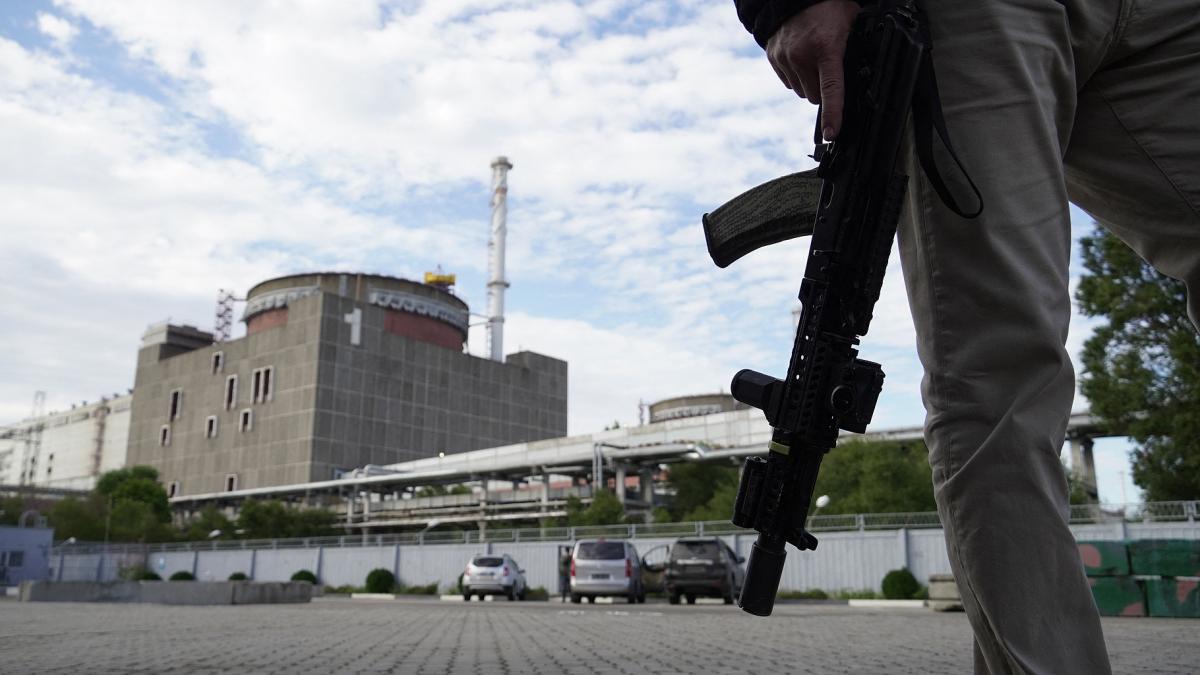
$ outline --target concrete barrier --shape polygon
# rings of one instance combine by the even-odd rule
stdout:
[[[141,602],[146,603],[172,605],[233,605],[233,586],[239,582],[221,582],[175,581],[161,582],[147,581],[138,583],[142,584]]]
[[[84,602],[149,603],[173,605],[215,605],[308,603],[312,596],[312,586],[306,582],[256,582],[246,581],[224,582],[178,581],[171,582],[151,581],[123,581],[101,582],[69,581],[27,581],[22,584],[20,598],[24,602]]]
[[[310,602],[313,592],[313,585],[307,582],[227,582],[233,584],[232,604],[238,605],[247,604],[283,604],[306,603]]]
[[[26,581],[21,584],[20,601],[25,602],[98,602],[131,603],[141,601],[141,583],[134,581],[117,581],[99,582],[77,581]]]

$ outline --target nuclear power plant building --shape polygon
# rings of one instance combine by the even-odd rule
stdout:
[[[172,497],[327,480],[352,469],[566,435],[567,427],[567,362],[531,352],[511,353],[504,362],[476,357],[464,352],[470,314],[467,305],[445,287],[381,275],[314,272],[263,281],[248,292],[245,307],[246,337],[214,343],[212,334],[185,326],[159,324],[147,330],[139,351],[129,431],[128,463],[155,466]]]

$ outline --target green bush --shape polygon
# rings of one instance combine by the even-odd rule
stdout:
[[[174,573],[169,577],[169,581],[194,581],[195,579],[194,575],[189,572],[180,570]]]
[[[805,599],[824,600],[829,598],[828,594],[824,591],[820,589],[812,589],[801,591],[781,591],[777,593],[777,599]]]
[[[313,585],[317,584],[318,580],[315,574],[308,570],[300,570],[293,574],[290,579],[292,581],[306,581]]]
[[[882,582],[882,587],[884,598],[889,599],[911,599],[920,591],[921,587],[912,573],[905,568],[889,571],[885,576]]]
[[[838,590],[834,595],[835,598],[841,600],[864,599],[879,599],[879,593],[869,589],[861,589],[857,590],[851,589]]]
[[[390,570],[382,568],[377,568],[370,571],[367,576],[365,585],[367,593],[391,593],[396,586],[396,579],[394,575]]]
[[[414,595],[438,595],[439,585],[437,581],[424,585],[413,586],[399,585],[396,589],[397,594]],[[368,584],[370,583],[368,578]]]
[[[360,592],[361,588],[351,585],[336,586],[338,587],[326,586],[324,590],[326,594],[350,594]]]
[[[120,579],[133,581],[148,580],[154,580],[161,581],[161,577],[157,574],[141,566],[131,566],[120,569],[118,576]]]
[[[527,590],[526,597],[527,600],[540,601],[547,601],[549,598],[549,593],[545,587],[539,586]]]
[[[244,581],[248,580],[248,576],[242,572],[233,572],[228,578],[229,581]]]

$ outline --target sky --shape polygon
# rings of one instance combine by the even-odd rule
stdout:
[[[638,402],[727,389],[731,374],[744,367],[778,373],[786,364],[807,238],[773,246],[720,271],[707,257],[699,216],[759,182],[809,167],[815,110],[783,87],[728,3],[699,0],[470,0],[208,1],[6,0],[0,7],[0,280],[0,424],[28,417],[35,391],[46,391],[48,411],[132,388],[138,342],[147,325],[167,319],[211,330],[218,289],[245,290],[272,276],[316,270],[360,271],[417,278],[438,266],[458,276],[457,292],[477,313],[485,311],[491,160],[500,154],[510,158],[505,345],[569,361],[569,432],[575,434],[638,422]],[[918,426],[923,420],[914,334],[895,252],[862,357],[883,363],[887,377],[872,429]],[[1105,439],[1095,447],[1102,501],[1135,500],[1124,439]],[[1094,325],[1076,313],[1068,345],[1075,356]],[[1075,238],[1093,229],[1090,218],[1072,208]],[[485,352],[484,331],[472,329],[470,352]],[[1076,248],[1072,284],[1081,271]]]

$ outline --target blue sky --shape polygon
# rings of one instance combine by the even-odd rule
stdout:
[[[503,153],[516,165],[510,176],[507,349],[533,349],[571,361],[571,433],[636,422],[638,401],[722,389],[738,368],[780,371],[790,349],[792,309],[806,240],[759,251],[726,271],[708,262],[698,216],[751,185],[807,166],[814,110],[782,87],[728,4],[691,0],[651,3],[628,0],[463,0],[273,4],[77,0],[0,4],[0,197],[6,205],[0,220],[6,246],[0,249],[1,331],[0,423],[27,415],[34,390],[46,390],[51,409],[130,388],[138,339],[147,325],[165,318],[211,327],[217,288],[245,289],[273,275],[318,269],[362,270],[417,278],[438,265],[460,277],[458,291],[477,312],[484,306],[490,161]],[[863,356],[882,362],[889,376],[873,428],[920,425],[919,367],[898,265],[893,262]],[[1128,472],[1124,440],[1098,444],[1102,497],[1119,500],[1118,471]],[[1076,316],[1070,340],[1074,353],[1090,331],[1089,323]],[[1074,211],[1076,236],[1090,230],[1090,220]],[[483,353],[482,333],[469,340],[473,353]]]

